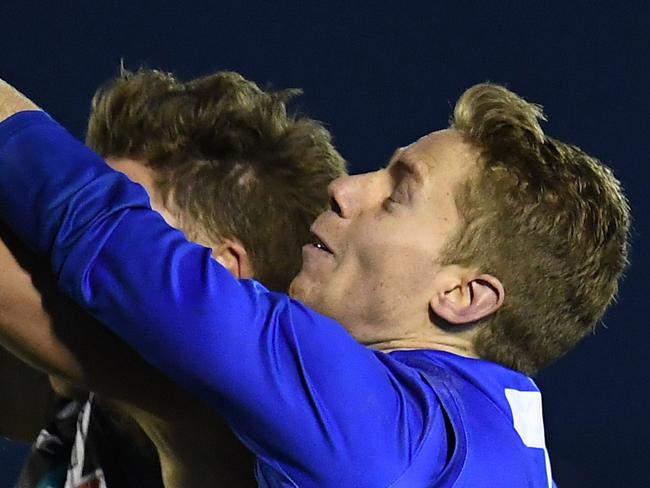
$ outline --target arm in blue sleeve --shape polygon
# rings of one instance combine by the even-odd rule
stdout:
[[[417,390],[403,387],[414,382],[407,372],[391,366],[389,359],[358,344],[341,326],[281,294],[271,293],[253,281],[237,281],[211,257],[210,250],[187,241],[181,233],[167,226],[159,215],[151,210],[145,190],[115,171],[43,113],[23,111],[0,125],[0,217],[39,254],[49,256],[62,289],[132,346],[149,362],[208,402],[266,463],[306,483],[332,484],[332,477],[354,475],[337,471],[336,466],[352,463],[361,479],[368,468],[387,481],[406,465],[417,446],[409,436],[420,434],[423,413],[412,405],[419,403]]]

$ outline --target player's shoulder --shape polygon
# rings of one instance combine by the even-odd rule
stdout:
[[[444,413],[454,443],[448,462],[440,477],[441,486],[450,486],[456,482],[460,486],[548,486],[547,481],[550,477],[550,467],[544,441],[541,395],[535,383],[527,376],[499,365],[478,359],[468,358],[440,351],[419,351],[394,356],[396,360],[400,360],[419,371],[424,381],[436,394]],[[504,469],[496,473],[492,468],[498,465]]]

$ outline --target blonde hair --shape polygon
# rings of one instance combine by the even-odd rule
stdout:
[[[597,325],[607,307],[616,296],[619,280],[628,262],[629,207],[619,182],[605,165],[576,147],[546,136],[539,123],[545,117],[540,106],[530,103],[503,87],[491,84],[479,84],[466,91],[455,105],[452,125],[480,150],[479,171],[459,188],[456,195],[457,205],[464,221],[462,229],[450,243],[444,258],[448,262],[472,264],[501,279],[506,291],[505,303],[496,313],[485,319],[473,346],[479,356],[531,375],[570,349]]]

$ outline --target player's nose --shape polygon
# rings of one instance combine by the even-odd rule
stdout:
[[[348,175],[340,177],[330,183],[328,187],[328,191],[330,198],[330,209],[342,218],[352,218],[369,205],[372,199],[372,195],[377,192],[377,177],[376,172],[356,175]]]

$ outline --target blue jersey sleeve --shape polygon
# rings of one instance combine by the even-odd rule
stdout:
[[[303,486],[369,486],[370,472],[377,486],[386,486],[408,466],[421,442],[426,423],[431,421],[431,398],[424,392],[416,374],[385,356],[359,345],[339,324],[308,309],[284,295],[269,292],[254,281],[237,281],[211,257],[210,250],[187,241],[182,233],[169,227],[150,207],[145,190],[115,171],[42,112],[22,112],[0,124],[0,216],[36,252],[49,258],[63,290],[138,351],[148,361],[204,400],[229,421],[242,440],[271,468]]]

